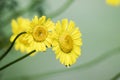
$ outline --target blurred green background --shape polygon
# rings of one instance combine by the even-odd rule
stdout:
[[[57,60],[55,59],[55,55],[53,51],[49,49],[44,53],[39,53],[33,57],[29,57],[11,66],[0,72],[0,80],[113,80],[120,80],[119,75],[120,77],[120,6],[116,7],[106,4],[105,0],[0,0],[0,55],[8,48],[10,44],[9,39],[12,34],[11,27],[11,19],[15,19],[20,16],[31,19],[36,15],[40,16],[45,15],[51,18],[55,22],[64,18],[67,18],[76,22],[76,24],[80,29],[82,33],[83,46],[82,47],[82,56],[77,60],[76,64],[73,65],[69,68],[67,68],[63,65]],[[23,55],[19,51],[15,51],[14,48],[11,51],[1,63],[0,61],[0,66],[1,66]],[[119,79],[114,79],[117,77]]]

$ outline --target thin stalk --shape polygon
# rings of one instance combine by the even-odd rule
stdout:
[[[35,52],[37,51],[35,50],[32,51],[25,55],[9,63],[0,68],[0,72],[1,71],[14,64],[22,60],[30,55]]]
[[[14,40],[11,44],[9,48],[7,49],[5,53],[4,52],[2,56],[0,56],[0,61],[5,57],[12,48],[15,42],[20,35],[21,37],[21,35],[26,33],[27,32],[22,32],[16,36]]]

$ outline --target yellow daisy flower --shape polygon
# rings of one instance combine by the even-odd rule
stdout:
[[[52,41],[51,35],[51,31],[52,31],[54,27],[54,23],[49,19],[45,19],[47,18],[44,16],[43,16],[40,18],[39,18],[36,16],[35,16],[30,24],[30,26],[27,31],[27,33],[29,36],[27,38],[28,42],[30,42],[30,47],[32,50],[41,51],[45,51],[46,49],[46,47],[51,47]]]
[[[12,24],[12,30],[13,34],[10,39],[11,42],[13,42],[13,41],[18,34],[22,32],[26,32],[26,31],[30,24],[30,21],[27,19],[25,19],[21,17],[20,16],[17,20],[17,21],[13,19],[12,22],[11,26]],[[20,50],[22,52],[30,52],[31,50],[29,48],[30,43],[25,39],[28,35],[27,34],[23,34],[16,40],[15,44],[15,48],[16,50]]]
[[[76,60],[81,54],[81,50],[80,48],[82,44],[81,35],[80,30],[79,32],[79,28],[75,27],[75,23],[72,21],[69,22],[69,24],[67,19],[63,19],[62,22],[62,24],[59,20],[56,24],[56,26],[54,30],[53,31],[53,45],[52,43],[53,47],[53,51],[55,51],[56,56],[57,60],[59,57],[60,62],[66,66],[68,67],[76,62]]]
[[[120,0],[106,0],[106,3],[113,6],[119,6],[120,4]]]

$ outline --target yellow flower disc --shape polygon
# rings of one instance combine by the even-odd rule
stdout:
[[[71,52],[71,51],[73,47],[73,42],[72,38],[68,35],[62,35],[59,39],[60,48],[61,48],[63,52],[67,53]]]
[[[27,31],[28,32],[28,36],[27,39],[29,43],[30,41],[30,44],[31,50],[42,51],[46,51],[46,47],[47,48],[51,47],[52,43],[51,31],[54,29],[54,24],[51,20],[46,18],[46,16],[43,16],[39,18],[36,16],[32,19],[32,20],[29,27]]]
[[[32,34],[35,41],[40,42],[45,40],[48,34],[47,30],[42,27],[38,26],[36,27],[35,27]]]

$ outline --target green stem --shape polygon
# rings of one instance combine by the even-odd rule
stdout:
[[[67,0],[67,2],[61,7],[54,12],[50,13],[52,14],[47,15],[47,17],[53,18],[59,15],[65,11],[72,3],[74,0]]]
[[[9,48],[7,49],[5,53],[4,52],[2,56],[0,56],[0,61],[5,57],[12,48],[15,42],[20,35],[21,37],[21,35],[26,33],[27,32],[22,32],[16,36],[14,40],[11,44]]]
[[[35,50],[32,51],[25,55],[9,63],[0,68],[0,72],[1,71],[10,66],[14,64],[23,59],[27,57],[33,53],[37,51]]]

